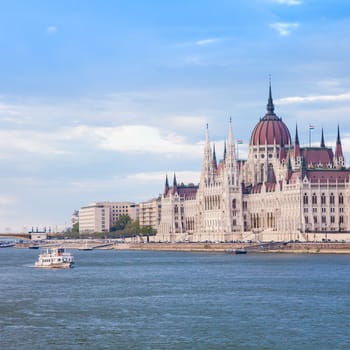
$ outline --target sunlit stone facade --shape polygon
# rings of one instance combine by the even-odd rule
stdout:
[[[230,124],[223,159],[217,164],[215,148],[210,145],[209,132],[207,127],[202,167],[199,186],[178,184],[174,175],[173,187],[169,186],[167,178],[162,199],[161,220],[158,230],[157,238],[162,241],[231,241],[235,240],[276,241],[298,240],[303,241],[328,239],[337,240],[350,240],[350,190],[349,177],[350,171],[345,165],[340,136],[339,125],[335,151],[325,145],[323,130],[319,147],[301,147],[299,143],[298,130],[296,129],[293,142],[288,128],[275,113],[270,86],[266,115],[258,121],[252,132],[246,161],[237,161],[231,123]]]

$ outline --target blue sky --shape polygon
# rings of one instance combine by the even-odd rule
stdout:
[[[232,117],[234,136],[245,141],[239,148],[240,157],[246,156],[250,133],[266,109],[269,75],[271,74],[275,111],[286,122],[293,136],[297,122],[301,144],[308,144],[308,123],[316,125],[311,141],[318,144],[322,125],[327,145],[334,147],[338,122],[346,158],[350,159],[350,69],[350,2],[343,0],[256,0],[236,1],[232,0],[122,1],[65,0],[55,1],[13,0],[1,1],[0,28],[0,231],[24,230],[33,226],[69,227],[72,210],[94,201],[143,201],[162,193],[165,174],[172,175],[175,170],[179,182],[198,182],[201,163],[205,126],[209,122],[210,137],[221,155],[223,142],[227,135],[228,121]]]

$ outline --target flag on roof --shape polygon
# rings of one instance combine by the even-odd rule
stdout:
[[[309,129],[311,130],[315,129],[315,126],[313,124],[309,124]]]
[[[243,144],[243,140],[241,139],[237,139],[237,144]]]

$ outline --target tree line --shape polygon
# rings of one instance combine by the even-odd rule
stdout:
[[[80,238],[84,236],[90,236],[96,238],[113,238],[120,239],[129,237],[142,236],[151,236],[156,234],[156,230],[149,226],[139,226],[139,220],[133,220],[127,215],[121,215],[112,227],[111,227],[109,232],[82,233],[79,232],[79,223],[75,223],[72,228],[67,233],[69,237],[74,238]]]

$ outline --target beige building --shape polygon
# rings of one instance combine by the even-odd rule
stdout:
[[[161,197],[157,197],[159,198],[154,198],[149,201],[145,202],[141,202],[139,205],[139,221],[140,227],[146,227],[148,226],[154,228],[156,231],[160,222],[161,210]]]
[[[83,233],[96,232],[109,232],[111,228],[117,221],[121,215],[127,215],[133,220],[138,220],[138,205],[132,202],[94,202],[89,205],[79,208],[79,232]]]

